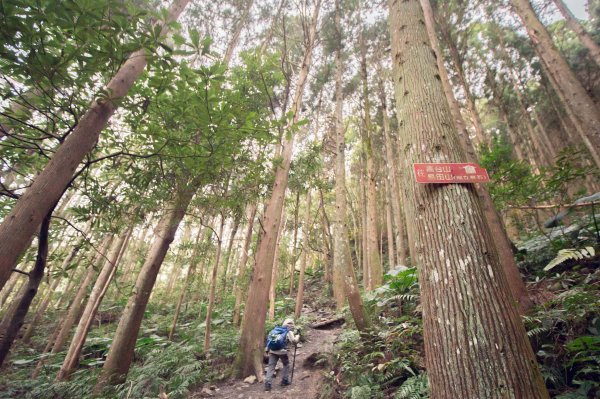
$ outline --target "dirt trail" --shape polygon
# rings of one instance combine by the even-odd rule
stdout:
[[[318,393],[324,373],[330,372],[328,368],[323,369],[312,365],[314,356],[309,361],[305,360],[315,353],[320,354],[331,353],[333,345],[341,330],[339,325],[329,329],[319,329],[307,328],[302,333],[306,341],[297,349],[294,375],[292,385],[285,387],[280,386],[281,376],[280,372],[281,362],[277,366],[279,370],[273,381],[272,391],[265,392],[263,383],[256,382],[250,385],[240,380],[230,380],[223,383],[216,384],[216,389],[212,390],[212,395],[204,394],[201,389],[189,396],[189,399],[212,398],[235,399],[257,399],[261,398],[280,399],[302,398],[307,399],[318,398]],[[310,315],[318,316],[317,321],[328,317],[328,315],[318,314],[309,311]],[[290,372],[293,359],[293,349],[290,353]]]

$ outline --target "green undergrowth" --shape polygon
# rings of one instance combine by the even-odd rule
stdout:
[[[561,399],[580,399],[600,397],[600,269],[590,272],[566,271],[536,282],[537,295],[543,295],[545,301],[534,308],[524,319],[526,328],[539,362],[545,382],[552,396]]]
[[[362,335],[354,328],[346,328],[340,336],[336,347],[333,372],[329,374],[326,392],[322,397],[331,397],[355,399],[380,398],[427,398],[427,380],[424,372],[422,352],[423,345],[422,334],[422,325],[418,308],[418,287],[415,270],[401,267],[390,272],[386,277],[385,285],[364,297],[368,313],[378,317],[372,317],[373,325],[371,332]],[[347,319],[351,321],[351,316],[347,313]]]
[[[203,386],[213,384],[228,377],[238,349],[239,331],[232,323],[235,298],[231,292],[217,299],[212,317],[211,349],[204,354],[203,346],[206,323],[206,300],[192,301],[193,293],[188,296],[188,302],[184,303],[173,340],[169,342],[168,337],[178,299],[159,291],[147,307],[141,330],[136,344],[134,360],[125,383],[105,389],[99,397],[111,399],[132,398],[156,398],[162,391],[171,399],[182,399]],[[125,301],[104,305],[99,312],[109,322],[94,325],[85,344],[79,369],[65,382],[54,382],[65,355],[65,351],[52,355],[39,355],[52,331],[56,320],[49,316],[42,321],[30,345],[16,344],[13,352],[0,376],[0,397],[4,399],[22,398],[31,399],[69,399],[93,397],[92,391],[105,360],[118,324],[118,317],[124,309]],[[285,318],[293,315],[295,299],[286,295],[287,288],[282,285],[278,290],[274,320],[266,322],[265,335],[275,324],[281,324]],[[32,379],[31,374],[40,359],[44,360],[38,378]],[[305,315],[295,322],[299,328],[310,323]],[[306,290],[311,293],[313,280],[309,277]]]

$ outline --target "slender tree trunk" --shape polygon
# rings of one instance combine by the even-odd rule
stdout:
[[[222,293],[221,297],[224,297],[227,292],[228,283],[229,277],[229,270],[231,262],[233,245],[235,241],[235,239],[239,226],[240,221],[240,217],[236,216],[234,221],[229,240],[227,246],[225,264],[224,262],[223,273]]]
[[[223,61],[225,65],[229,65],[233,52],[239,41],[240,36],[243,28],[247,23],[251,8],[254,2],[253,0],[249,0],[245,2],[245,7],[241,17],[237,23],[231,39],[227,48],[224,56]]]
[[[517,302],[522,313],[526,312],[533,304],[527,293],[525,285],[516,263],[511,243],[500,217],[494,206],[492,198],[484,185],[476,185],[475,188],[480,201],[485,218],[495,243],[503,270],[507,278],[513,297]],[[423,10],[431,46],[435,53],[442,87],[449,106],[449,110],[454,121],[460,144],[468,162],[477,162],[477,156],[468,135],[456,100],[452,90],[435,32],[435,21],[429,0],[420,0]]]
[[[136,267],[138,260],[141,254],[144,258],[146,253],[142,253],[145,243],[149,240],[153,230],[150,222],[146,227],[141,233],[134,246],[128,252],[123,263],[124,265],[124,270],[119,282],[121,285],[129,281],[127,281],[131,276],[132,274],[135,275]]]
[[[276,248],[274,256],[272,272],[270,288],[269,289],[269,314],[268,316],[270,321],[273,321],[275,317],[275,309],[276,293],[277,281],[279,277],[279,269],[280,247],[280,240],[282,235],[286,228],[287,222],[285,211],[285,204],[282,208],[281,222],[275,248]]]
[[[600,112],[592,99],[575,75],[564,58],[556,48],[549,33],[537,17],[531,5],[529,0],[510,0],[510,1],[523,23],[546,72],[550,76],[556,92],[560,93],[564,107],[570,109],[575,123],[581,124],[581,129],[577,129],[580,134],[580,138],[589,151],[597,167],[600,167]]]
[[[304,293],[305,272],[307,263],[308,249],[309,249],[308,244],[310,237],[311,196],[311,190],[309,189],[306,195],[306,199],[304,221],[302,230],[303,234],[303,238],[301,260],[296,299],[295,310],[295,317],[296,319],[300,317],[302,312]]]
[[[79,359],[89,331],[106,292],[113,278],[118,266],[117,262],[123,246],[133,226],[130,226],[127,230],[122,232],[118,240],[114,241],[111,249],[102,269],[97,277],[81,317],[62,365],[57,375],[56,380],[61,381],[67,380],[79,364]]]
[[[55,278],[51,285],[50,285],[48,289],[36,310],[34,317],[31,320],[21,340],[25,344],[29,343],[34,332],[40,319],[47,309],[51,301],[57,287],[61,280],[60,278]]]
[[[527,159],[524,155],[522,142],[511,123],[505,103],[503,100],[503,93],[501,88],[496,81],[492,72],[488,70],[488,76],[486,81],[492,90],[493,96],[493,102],[496,106],[498,111],[498,116],[500,120],[505,126],[509,141],[510,141],[516,160],[523,161]],[[462,125],[456,124],[459,135],[463,130],[458,126],[464,126],[464,122]],[[458,120],[454,117],[455,122]],[[468,134],[466,133],[467,138],[468,140]]]
[[[492,50],[508,65],[508,78],[517,98],[517,102],[521,111],[521,117],[524,121],[530,139],[535,150],[535,154],[538,160],[538,164],[547,166],[552,165],[552,161],[555,154],[554,150],[549,144],[549,137],[540,137],[539,131],[535,131],[530,115],[532,113],[536,115],[535,106],[532,112],[529,111],[529,105],[523,93],[522,83],[514,69],[512,59],[506,50],[506,45],[503,38],[501,30],[495,25],[494,26],[499,44],[498,48]]]
[[[217,247],[214,264],[212,271],[206,317],[205,320],[205,331],[204,344],[203,348],[205,353],[208,353],[210,346],[210,340],[212,316],[212,312],[215,300],[215,296],[219,266],[220,262],[223,238],[223,233],[225,221],[224,215],[221,215],[221,220],[219,230],[217,237]]]
[[[252,237],[253,228],[257,210],[257,205],[255,204],[250,207],[248,219],[248,224],[242,250],[242,255],[238,267],[238,274],[236,277],[234,286],[235,298],[235,302],[233,316],[233,325],[237,327],[240,323],[241,305],[243,293],[243,284],[247,267],[246,266],[248,260],[249,254],[248,254]]]
[[[281,15],[283,9],[287,1],[288,0],[281,0],[278,7],[274,17],[273,17],[261,46],[260,50],[260,54],[264,54],[271,42],[275,26]]]
[[[55,307],[55,311],[57,311],[58,317],[55,317],[57,321],[54,326],[53,331],[50,335],[44,348],[41,352],[42,355],[50,352],[57,337],[61,330],[62,325],[68,312],[68,309],[62,310],[59,307],[63,300],[65,300],[71,292],[71,288],[75,285],[79,284],[83,277],[83,274],[75,278],[71,279],[65,290],[64,290],[59,299],[59,303]],[[31,379],[36,379],[45,363],[46,360],[43,356],[38,362],[34,370],[31,375]],[[78,262],[85,257],[82,255],[78,261]]]
[[[327,226],[325,222],[324,212],[319,212],[321,215],[321,221],[322,241],[322,253],[324,281],[329,285],[332,281],[330,266],[329,262],[332,249],[332,246],[329,245],[329,233],[327,230]],[[322,203],[320,209],[321,211]]]
[[[334,230],[333,257],[334,269],[342,270],[343,285],[352,315],[358,330],[362,332],[369,328],[370,323],[365,311],[356,278],[354,274],[348,238],[346,207],[345,167],[345,133],[343,123],[343,96],[342,79],[343,71],[341,42],[336,52],[336,88],[335,129],[336,154],[335,159],[335,207],[333,228]],[[338,35],[341,39],[341,13],[340,0],[336,0],[335,24]]]
[[[177,303],[173,320],[169,333],[168,338],[172,342],[175,333],[178,320],[183,302],[185,299],[190,280],[196,270],[197,258],[201,238],[204,232],[204,228],[199,228],[190,262],[181,290],[179,298]]]
[[[359,180],[360,184],[360,194],[361,226],[361,245],[362,259],[361,264],[363,285],[366,289],[369,279],[370,281],[370,272],[368,252],[368,238],[367,228],[368,220],[367,211],[366,188],[367,187],[366,178],[364,172],[364,154],[360,154],[360,176]]]
[[[155,237],[145,261],[136,280],[135,288],[124,310],[115,333],[112,344],[94,390],[98,394],[105,385],[119,383],[124,380],[133,360],[134,350],[138,334],[144,315],[145,310],[161,266],[180,223],[183,218],[196,189],[200,182],[200,178],[198,177],[187,183],[183,183],[176,195],[171,208],[167,210],[161,219],[154,233]]]
[[[383,177],[384,182],[385,194],[384,204],[385,208],[386,220],[386,226],[388,258],[388,266],[391,270],[396,265],[394,245],[393,220],[391,208],[391,199],[392,197],[387,177]]]
[[[393,143],[390,134],[390,126],[387,106],[387,102],[383,80],[378,79],[380,106],[382,114],[386,156],[386,162],[388,175],[387,177],[390,187],[390,201],[393,215],[394,227],[396,232],[397,254],[397,260],[399,265],[407,265],[408,249],[405,242],[406,228],[406,222],[400,201],[401,200],[400,191],[398,184],[397,168],[395,158],[393,151]]]
[[[383,282],[383,272],[378,244],[377,207],[376,170],[373,149],[373,142],[374,130],[371,121],[371,106],[369,98],[367,66],[366,53],[366,45],[364,40],[363,31],[361,30],[360,37],[361,63],[362,90],[364,114],[364,127],[362,140],[366,159],[366,177],[367,181],[366,196],[367,224],[367,252],[369,267],[369,273],[365,288],[369,291],[380,286]]]
[[[43,220],[38,237],[38,249],[36,261],[33,270],[29,273],[27,282],[23,287],[18,300],[15,300],[15,306],[11,306],[11,311],[6,314],[0,324],[0,334],[1,338],[0,345],[0,367],[2,366],[19,331],[22,326],[30,305],[37,293],[40,284],[44,276],[44,271],[46,266],[48,253],[48,236],[52,213],[55,206],[52,206]]]
[[[579,38],[584,46],[588,49],[590,58],[600,67],[600,47],[593,38],[584,28],[577,19],[571,12],[563,0],[552,0],[565,19],[567,25]]]
[[[42,172],[37,176],[32,184],[18,200],[9,214],[0,225],[0,259],[0,289],[4,286],[21,253],[25,250],[30,239],[49,210],[57,203],[71,180],[78,165],[95,145],[101,132],[117,108],[118,100],[124,97],[144,70],[147,62],[145,48],[131,54],[127,60],[106,87],[106,92],[110,93],[110,99],[96,101],[80,120],[72,132],[57,150]],[[169,10],[167,22],[175,21],[190,0],[175,0]],[[161,36],[168,32],[168,24],[161,25]]]
[[[420,279],[426,360],[431,398],[549,398],[543,379],[513,300],[473,185],[469,184],[418,185],[409,170],[413,162],[460,162],[463,156],[440,80],[434,53],[429,45],[423,12],[418,0],[389,0],[393,67],[398,118],[400,122],[401,148],[405,155],[402,175],[407,219],[412,220],[409,231],[414,238]]]
[[[299,202],[300,197],[300,193],[301,192],[297,191],[296,196],[296,200],[294,214],[294,230],[293,243],[292,258],[290,264],[290,268],[289,295],[291,296],[293,292],[295,280],[295,274],[298,248],[297,247],[298,224]]]
[[[169,277],[165,293],[165,301],[170,302],[173,291],[174,286],[176,281],[179,280],[182,270],[181,264],[185,262],[185,259],[187,255],[187,248],[184,246],[189,242],[191,234],[191,224],[186,224],[184,231],[181,238],[181,246],[177,248],[177,254],[174,261],[169,273]]]
[[[87,290],[95,275],[95,266],[99,267],[101,263],[105,260],[104,252],[107,251],[111,243],[113,236],[111,235],[106,235],[101,244],[91,265],[89,266],[85,276],[70,306],[67,314],[61,326],[61,329],[54,342],[51,353],[56,353],[60,352],[64,346],[70,333],[72,327],[77,321],[82,309],[83,301],[87,294]]]
[[[8,283],[2,290],[2,295],[0,298],[0,308],[2,308],[7,301],[8,297],[9,299],[10,294],[19,290],[15,290],[15,287],[17,284],[21,279],[20,276],[22,275],[19,273],[12,273]]]
[[[467,109],[471,118],[472,125],[475,133],[476,145],[480,145],[486,143],[485,134],[479,113],[471,90],[466,78],[462,60],[455,42],[450,33],[448,26],[443,29],[443,35],[453,63],[454,64],[460,85],[464,91]]]
[[[262,364],[263,336],[268,298],[268,288],[270,284],[276,241],[279,230],[280,220],[287,184],[292,154],[294,135],[290,139],[284,138],[281,164],[277,167],[270,199],[268,201],[262,225],[263,227],[257,252],[254,272],[248,293],[248,298],[241,331],[240,346],[237,362],[238,375],[247,376],[254,374],[262,380]],[[321,0],[317,0],[306,40],[306,49],[299,74],[291,110],[293,116],[292,123],[296,123],[299,119],[304,89],[312,59],[312,52],[315,41],[318,16]]]

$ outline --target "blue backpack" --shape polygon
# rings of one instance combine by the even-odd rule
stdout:
[[[267,337],[266,347],[270,350],[280,350],[285,349],[287,345],[287,341],[288,329],[287,327],[279,327],[279,326],[270,331]]]

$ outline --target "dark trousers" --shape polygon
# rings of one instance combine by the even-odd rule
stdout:
[[[283,364],[282,377],[282,381],[289,381],[289,358],[287,353],[282,355],[272,354],[274,353],[269,353],[269,360],[267,369],[267,373],[265,383],[270,385],[272,382],[276,366],[278,360],[281,360]]]

